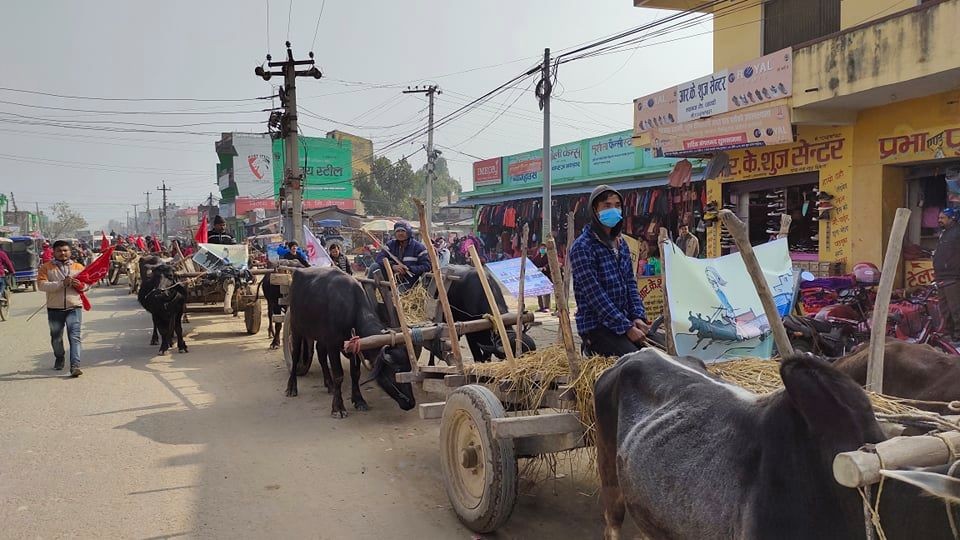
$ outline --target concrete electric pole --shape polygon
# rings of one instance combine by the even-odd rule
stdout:
[[[153,223],[152,216],[150,212],[150,196],[151,192],[147,191],[149,192],[144,192],[146,196],[146,211],[148,220],[146,229],[146,234],[151,235],[153,234]]]
[[[157,187],[157,190],[162,192],[162,205],[160,213],[161,221],[161,228],[160,226],[161,234],[160,241],[161,243],[165,241],[167,237],[167,192],[172,190],[171,188],[167,188],[164,181],[161,187]]]
[[[542,237],[545,241],[552,232],[552,204],[551,181],[551,155],[550,132],[550,97],[552,90],[552,85],[550,71],[550,49],[546,48],[544,52],[544,59],[542,69],[542,79],[537,89],[537,96],[544,114],[543,127],[543,143],[541,173],[543,185],[542,216]]]
[[[435,96],[442,93],[437,85],[430,85],[424,88],[417,87],[408,89],[403,91],[404,94],[422,93],[427,95],[429,100],[428,127],[428,135],[427,150],[428,158],[425,182],[425,212],[427,224],[433,225],[433,185],[435,177],[435,164],[438,153],[434,149],[433,141],[434,125],[434,108]]]
[[[134,212],[134,223],[135,233],[139,235],[138,213],[138,204],[133,204]]]
[[[286,41],[287,59],[281,62],[273,62],[270,55],[266,56],[268,68],[280,67],[280,71],[265,70],[262,66],[255,67],[255,74],[268,82],[273,75],[284,76],[284,85],[279,91],[280,100],[284,110],[281,120],[281,134],[285,140],[284,180],[281,198],[289,194],[291,203],[288,211],[285,201],[283,210],[284,216],[290,216],[284,220],[284,230],[286,241],[294,240],[303,245],[303,212],[302,208],[303,194],[303,175],[299,165],[299,149],[296,96],[296,76],[309,76],[319,80],[323,75],[314,65],[314,53],[309,51],[309,60],[295,60],[291,48],[291,43]],[[309,69],[297,71],[296,66],[309,65]]]

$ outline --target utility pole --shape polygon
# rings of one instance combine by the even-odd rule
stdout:
[[[42,223],[40,211],[38,202],[35,202],[35,208],[37,219],[37,232],[41,234],[42,236]]]
[[[171,188],[167,188],[164,180],[162,183],[162,187],[157,187],[157,190],[162,192],[162,206],[160,214],[161,216],[161,236],[160,241],[161,243],[167,239],[167,192],[172,190]]]
[[[147,191],[148,192],[144,192],[146,196],[146,210],[148,219],[147,228],[147,234],[153,234],[153,223],[152,216],[150,212],[150,196],[151,192]]]
[[[551,155],[550,132],[550,97],[552,90],[552,83],[550,79],[550,49],[546,48],[544,52],[544,59],[542,69],[542,79],[537,89],[537,96],[540,101],[540,106],[544,113],[543,128],[543,144],[541,174],[543,185],[542,218],[542,238],[546,241],[552,231],[552,205],[551,182]]]
[[[138,204],[133,204],[134,212],[134,223],[135,233],[139,235],[138,214]]]
[[[417,93],[426,94],[429,99],[428,130],[428,135],[427,150],[428,158],[425,181],[425,214],[427,223],[432,226],[433,220],[433,185],[435,177],[435,162],[440,152],[434,150],[433,140],[434,128],[434,96],[442,93],[437,85],[429,85],[424,88],[416,87],[407,89],[402,92],[405,94],[412,94]]]
[[[290,218],[284,220],[286,240],[294,240],[303,246],[303,214],[302,210],[303,192],[303,177],[299,162],[299,149],[296,95],[296,77],[301,76],[309,76],[319,80],[323,75],[314,65],[314,53],[309,51],[309,60],[294,60],[290,42],[286,41],[287,60],[280,62],[273,62],[269,53],[266,57],[268,68],[280,67],[280,71],[264,70],[262,66],[255,67],[255,74],[268,82],[273,75],[284,76],[284,85],[279,91],[280,101],[285,110],[281,118],[281,134],[285,140],[284,163],[284,182],[280,197],[285,199],[288,194],[291,202],[289,210]],[[296,66],[309,65],[309,69],[297,71]],[[287,213],[286,202],[283,211]]]
[[[129,211],[126,211],[126,215],[125,228],[126,229],[125,233],[129,235],[130,221],[130,215]]]

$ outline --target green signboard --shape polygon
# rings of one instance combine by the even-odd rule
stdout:
[[[352,167],[352,146],[350,141],[327,138],[300,137],[299,162],[304,174],[304,200],[340,200],[353,198]],[[283,140],[274,140],[273,144],[274,164],[273,171],[275,196],[279,193],[285,167],[285,156]]]

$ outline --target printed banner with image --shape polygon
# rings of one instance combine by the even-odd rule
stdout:
[[[491,273],[508,291],[514,298],[519,296],[520,257],[511,259],[490,263],[485,266]],[[524,296],[528,298],[535,296],[553,294],[553,285],[550,281],[530,260],[526,259],[524,279]]]
[[[247,244],[227,245],[204,243],[199,243],[197,252],[192,256],[192,260],[209,272],[217,271],[226,266],[232,266],[238,269],[246,269],[248,265],[249,254]]]
[[[674,244],[668,244],[663,250],[666,272],[666,288],[672,322],[672,330],[678,354],[694,356],[706,362],[746,356],[770,358],[773,348],[773,335],[758,295],[739,253],[712,259],[687,258]],[[754,250],[772,293],[781,318],[792,310],[794,277],[786,238],[756,246]]]

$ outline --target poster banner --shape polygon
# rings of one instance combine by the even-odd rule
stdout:
[[[305,224],[303,227],[305,249],[307,253],[308,262],[313,266],[320,267],[333,266],[332,260],[324,248],[322,244],[309,229]]]
[[[565,179],[578,178],[583,174],[582,149],[580,142],[578,142],[556,146],[551,148],[551,157],[550,161],[551,175],[551,181],[561,181]]]
[[[662,129],[669,126],[772,102],[792,95],[792,50],[787,48],[679,85],[634,100],[634,136],[655,129]]]
[[[485,265],[490,272],[508,291],[513,297],[519,297],[520,267],[520,257],[491,263]],[[553,283],[527,258],[525,262],[524,289],[524,296],[528,298],[541,295],[553,294]]]
[[[502,158],[496,158],[479,161],[473,163],[473,172],[474,188],[484,186],[497,185],[502,182]]]
[[[538,150],[510,156],[504,158],[507,162],[507,184],[514,186],[521,185],[537,184],[541,182],[542,158],[542,151]]]
[[[739,254],[733,254],[714,259],[687,258],[674,244],[668,244],[664,249],[667,294],[672,321],[672,330],[678,354],[694,356],[706,362],[746,356],[768,358],[772,355],[773,341],[771,329],[751,279]],[[755,246],[755,252],[782,318],[792,309],[794,277],[786,238]]]
[[[660,156],[675,157],[700,154],[705,151],[724,150],[792,143],[793,137],[789,108],[785,103],[772,106],[723,114],[706,119],[657,129],[653,129],[653,147]]]
[[[588,140],[589,155],[588,160],[589,175],[605,174],[636,169],[636,150],[633,144],[632,133],[627,131],[603,137]]]
[[[192,260],[209,272],[213,272],[221,269],[228,265],[240,269],[246,269],[248,265],[249,254],[247,244],[227,245],[204,243],[199,243],[197,252],[192,256]]]
[[[299,164],[304,174],[304,201],[353,199],[352,167],[352,146],[349,140],[340,140],[329,138],[299,137]],[[274,161],[278,165],[273,168],[274,196],[278,194],[283,181],[283,170],[285,166],[284,145],[282,140],[275,140],[273,146]]]
[[[274,174],[273,162],[275,157],[271,151],[272,140],[269,135],[234,133],[232,137],[232,144],[237,154],[233,158],[233,182],[236,187],[239,196],[252,197],[263,197],[271,193]]]

